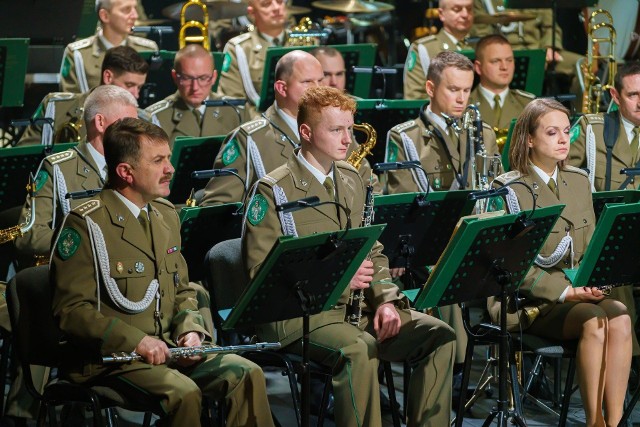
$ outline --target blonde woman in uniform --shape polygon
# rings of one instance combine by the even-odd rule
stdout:
[[[510,328],[515,331],[522,327],[532,334],[559,340],[578,340],[577,355],[577,375],[585,412],[587,426],[616,426],[621,419],[631,360],[631,322],[625,306],[619,301],[606,298],[598,288],[572,287],[561,269],[579,265],[594,230],[595,223],[590,186],[586,173],[565,163],[569,153],[569,112],[557,100],[537,99],[526,105],[515,126],[509,157],[512,171],[497,178],[495,187],[515,181],[525,182],[535,192],[537,208],[558,204],[566,206],[544,245],[536,262],[518,291],[525,301],[520,305],[539,315],[527,317],[523,312],[510,314]],[[521,210],[532,209],[532,196],[523,185],[512,185],[511,199],[514,195]],[[573,253],[569,247],[555,264],[549,259],[540,259],[553,253],[566,235],[573,241]],[[498,319],[499,303],[490,304],[491,318]]]

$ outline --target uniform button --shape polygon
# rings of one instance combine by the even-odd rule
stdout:
[[[164,313],[161,312],[160,314],[160,318],[163,319],[164,317]]]
[[[587,224],[587,219],[583,219],[583,223],[586,224]]]
[[[161,297],[164,297],[165,296],[165,292],[163,289],[161,292]]]
[[[565,265],[569,265],[569,260],[567,259],[565,259],[564,262]]]
[[[565,225],[565,232],[569,232],[571,230],[571,226],[567,225],[566,227]]]

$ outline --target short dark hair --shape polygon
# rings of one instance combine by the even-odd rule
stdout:
[[[140,160],[141,145],[144,140],[160,143],[169,143],[169,138],[166,132],[161,128],[147,121],[137,118],[123,118],[113,123],[106,129],[103,142],[105,159],[107,166],[108,175],[107,186],[111,187],[117,178],[116,167],[122,163],[128,163],[134,165]]]
[[[445,69],[450,67],[465,71],[469,71],[473,72],[473,63],[465,56],[456,52],[446,51],[442,51],[434,57],[430,63],[427,75],[427,80],[431,80],[436,85],[440,83],[441,77]]]
[[[490,34],[481,38],[478,42],[475,48],[476,59],[481,61],[481,57],[484,50],[487,46],[494,44],[508,45],[511,46],[510,42],[503,35],[497,34]]]
[[[329,57],[334,57],[339,55],[342,56],[340,52],[336,49],[334,47],[328,46],[321,46],[311,50],[309,53],[313,55],[316,59],[319,55],[325,55]]]
[[[620,93],[623,85],[622,82],[625,76],[640,74],[640,61],[632,61],[624,64],[619,67],[615,76],[614,81],[614,86],[617,92]]]
[[[127,72],[139,74],[147,74],[149,69],[149,65],[142,57],[139,53],[129,46],[117,46],[107,50],[102,63],[102,74],[107,69],[113,72],[117,76]]]

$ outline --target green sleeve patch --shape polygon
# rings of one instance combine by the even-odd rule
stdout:
[[[226,166],[232,163],[239,157],[240,153],[239,145],[234,137],[226,145],[224,150],[222,154],[222,160],[224,165]]]
[[[580,137],[581,131],[581,127],[579,122],[578,121],[570,130],[570,143],[572,143]]]
[[[397,158],[398,151],[398,147],[393,141],[389,141],[387,152],[387,162],[396,162]]]
[[[74,255],[78,248],[81,240],[80,234],[74,229],[70,227],[65,227],[61,232],[59,238],[58,237],[57,250],[59,255],[64,261],[70,258]]]
[[[35,192],[37,192],[43,188],[47,181],[49,177],[48,171],[44,170],[40,170],[37,175],[35,179]]]
[[[408,71],[412,71],[416,64],[416,53],[415,51],[411,51],[408,56],[406,64],[406,66],[408,69]]]
[[[256,194],[251,200],[249,204],[247,216],[248,221],[253,225],[256,226],[261,223],[265,216],[268,209],[268,203],[265,197],[260,194]]]
[[[61,69],[61,73],[64,78],[65,76],[65,78],[69,76],[71,64],[70,60],[68,56],[65,56],[63,61],[63,65]]]
[[[231,53],[226,52],[224,56],[223,63],[221,68],[223,72],[228,72],[232,63],[232,58],[230,54]]]

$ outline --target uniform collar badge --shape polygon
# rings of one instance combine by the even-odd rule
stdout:
[[[167,254],[170,254],[176,252],[178,250],[177,246],[174,246],[168,249],[167,250]]]
[[[116,271],[117,269],[118,273],[122,273],[124,271],[124,267],[122,262],[117,262],[116,267]]]
[[[145,268],[143,263],[141,262],[136,262],[134,265],[135,270],[137,273],[141,273],[144,272]]]

